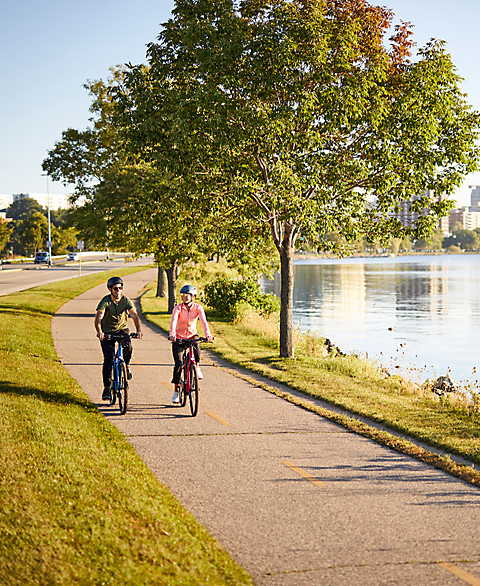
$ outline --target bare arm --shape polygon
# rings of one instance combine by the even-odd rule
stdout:
[[[177,305],[173,310],[172,313],[170,328],[168,339],[171,341],[175,342],[176,340],[176,325],[177,325],[179,310]]]
[[[136,328],[137,337],[141,339],[143,336],[143,334],[141,330],[141,323],[136,308],[131,308],[129,311],[130,316],[133,320]]]
[[[104,310],[97,310],[95,317],[94,325],[95,327],[97,337],[101,340],[104,339],[104,334],[102,330],[101,329],[101,321],[104,315]]]

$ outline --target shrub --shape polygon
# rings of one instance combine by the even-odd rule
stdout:
[[[279,300],[275,295],[263,293],[260,286],[256,280],[252,278],[247,278],[241,280],[219,276],[205,286],[205,302],[221,317],[233,320],[238,316],[239,312],[244,313],[249,305],[260,314],[269,315],[279,310],[280,304]]]

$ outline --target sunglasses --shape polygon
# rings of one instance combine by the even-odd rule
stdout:
[[[121,286],[115,286],[111,288],[113,289],[112,290],[116,291],[121,290],[124,288]]]

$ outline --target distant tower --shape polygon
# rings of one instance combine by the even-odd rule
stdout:
[[[480,211],[480,186],[471,186],[472,191],[471,192],[471,211],[475,211],[476,212]]]

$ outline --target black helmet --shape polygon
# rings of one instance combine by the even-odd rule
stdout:
[[[185,285],[181,288],[180,293],[183,294],[191,294],[192,296],[196,296],[197,294],[197,290],[194,286],[190,285]]]
[[[123,286],[123,280],[119,277],[111,277],[107,282],[107,288],[110,289],[115,285],[119,284]]]

